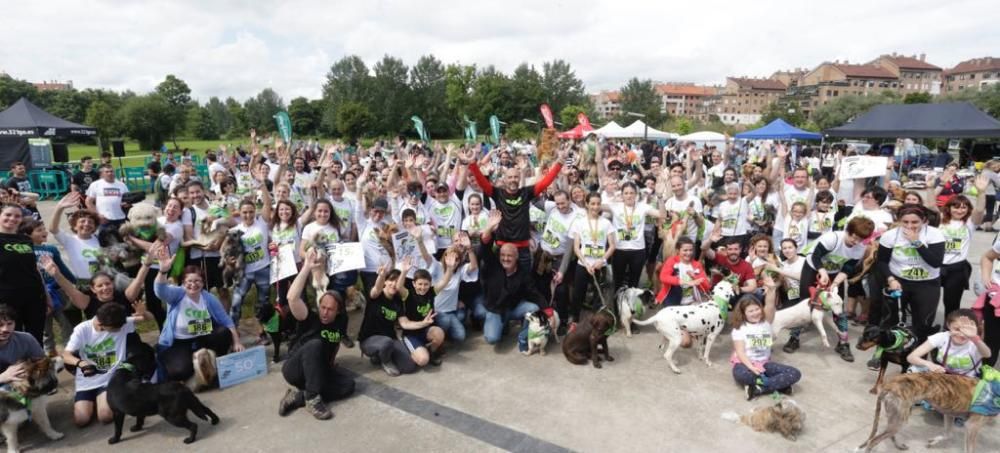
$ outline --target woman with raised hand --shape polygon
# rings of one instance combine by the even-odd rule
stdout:
[[[941,207],[941,220],[939,228],[945,239],[945,253],[941,269],[941,281],[943,292],[944,314],[949,314],[959,309],[962,296],[968,285],[972,272],[968,257],[973,234],[983,220],[985,209],[985,189],[989,181],[982,175],[975,179],[975,187],[979,191],[974,204],[965,195],[954,195]]]

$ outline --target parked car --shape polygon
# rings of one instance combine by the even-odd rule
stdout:
[[[865,155],[872,147],[872,145],[864,142],[845,141],[843,142],[836,142],[830,145],[832,148],[845,150],[849,147],[853,147],[858,155]]]
[[[884,143],[879,145],[879,150],[878,155],[883,156],[892,156],[895,161],[897,169],[901,173],[907,173],[912,169],[924,166],[930,166],[934,161],[934,153],[924,145],[920,144],[914,144],[908,147],[904,150],[896,150],[896,143]]]

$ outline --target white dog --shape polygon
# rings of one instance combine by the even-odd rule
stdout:
[[[616,298],[620,317],[623,326],[627,337],[632,337],[632,328],[631,324],[634,318],[638,318],[642,316],[646,308],[651,307],[654,297],[653,293],[647,289],[623,287],[618,290]]]
[[[551,330],[548,318],[543,310],[528,313],[524,316],[528,324],[528,331],[527,335],[528,349],[521,352],[528,357],[536,352],[543,356],[546,356],[546,347]]]
[[[830,311],[835,315],[839,315],[843,312],[844,302],[835,292],[823,291],[818,293],[816,303],[812,304],[808,298],[790,307],[778,310],[775,314],[772,324],[773,337],[776,338],[785,329],[805,326],[812,322],[819,332],[824,347],[831,347],[823,324],[825,311]]]
[[[701,340],[702,348],[701,354],[704,362],[707,366],[712,366],[709,356],[712,345],[723,329],[729,308],[729,301],[735,294],[732,284],[724,280],[717,283],[713,289],[713,300],[694,305],[666,307],[648,320],[633,320],[636,324],[641,326],[653,324],[666,341],[666,350],[663,355],[671,369],[675,373],[680,374],[681,372],[672,359],[673,354],[681,344],[685,330],[692,337],[697,337]]]

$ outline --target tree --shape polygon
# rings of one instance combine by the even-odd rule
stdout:
[[[675,126],[676,132],[680,135],[686,135],[694,132],[694,126],[690,118],[686,117],[679,117],[676,121]]]
[[[510,140],[528,140],[537,136],[537,134],[534,130],[524,123],[520,121],[517,121],[509,126],[506,130],[504,135]]]
[[[288,113],[290,117],[292,125],[292,129],[296,134],[308,136],[315,135],[320,121],[320,112],[314,108],[317,106],[304,97],[298,97],[290,101],[288,108]]]
[[[84,122],[89,104],[89,98],[73,88],[66,90],[58,90],[46,91],[39,94],[41,103],[40,106],[50,113],[56,116],[73,122],[80,123]]]
[[[276,124],[273,117],[277,112],[284,110],[284,103],[280,96],[271,88],[266,88],[259,93],[255,97],[247,99],[244,103],[244,107],[246,122],[244,130],[251,128],[255,128],[260,132],[276,132]]]
[[[332,65],[327,75],[327,79],[323,86],[323,98],[325,106],[322,117],[323,126],[329,130],[338,130],[335,124],[335,120],[338,107],[345,102],[358,102],[366,104],[369,98],[369,94],[371,77],[367,67],[362,59],[354,54],[342,58]]]
[[[887,90],[872,96],[849,95],[841,96],[825,105],[821,106],[814,111],[811,120],[822,129],[826,129],[842,125],[868,110],[872,107],[879,104],[887,104],[898,103],[902,100],[898,93]]]
[[[243,137],[248,129],[249,129],[245,110],[241,103],[229,96],[224,102],[229,117],[231,122],[230,126],[227,130],[226,133],[228,137],[233,138]]]
[[[542,83],[542,77],[535,68],[523,62],[515,70],[510,81],[510,88],[511,96],[509,100],[511,120],[516,122],[526,118],[538,120],[540,116],[539,106],[546,101],[545,92]]]
[[[219,131],[216,127],[211,115],[206,108],[197,105],[193,105],[188,109],[187,124],[187,130],[189,135],[200,140],[215,140],[219,138]]]
[[[159,94],[154,94],[132,97],[124,105],[118,114],[119,121],[125,134],[129,137],[138,141],[141,149],[146,150],[160,149],[165,139],[174,133],[171,121],[172,110],[169,102]]]
[[[962,90],[939,97],[937,102],[951,102],[962,101],[971,102],[977,107],[995,118],[1000,118],[1000,84],[992,84],[979,90],[970,89]]]
[[[355,140],[363,136],[365,132],[369,130],[374,120],[373,116],[365,105],[359,102],[349,101],[343,103],[337,111],[336,119],[336,123],[341,135],[351,141]]]
[[[618,119],[620,123],[624,126],[634,121],[634,118],[627,116],[625,112],[630,112],[639,113],[646,116],[642,119],[644,123],[651,125],[661,124],[666,119],[666,115],[661,112],[661,97],[656,91],[653,82],[649,79],[641,81],[637,78],[633,77],[620,89],[621,97],[621,113]]]
[[[496,115],[502,120],[512,120],[512,113],[508,101],[511,95],[510,79],[504,74],[491,65],[482,69],[477,75],[474,81],[470,108],[474,114],[469,115],[473,121],[486,121],[491,115]]]
[[[923,104],[932,102],[932,94],[925,92],[918,92],[916,93],[909,93],[904,96],[903,101],[904,104]]]
[[[445,102],[449,109],[453,112],[460,118],[467,115],[475,117],[472,105],[472,97],[473,87],[476,81],[477,73],[475,65],[467,65],[451,64],[445,69],[446,89]]]
[[[432,136],[438,136],[451,137],[457,135],[460,130],[458,118],[448,105],[446,100],[447,86],[447,79],[444,65],[432,55],[421,56],[416,64],[410,69],[410,86],[414,111],[425,121],[427,129]]]
[[[170,114],[167,119],[170,124],[170,130],[169,135],[174,145],[175,149],[179,148],[176,139],[176,131],[183,130],[187,117],[187,112],[191,99],[190,95],[191,91],[187,84],[182,80],[171,74],[166,76],[165,80],[156,86],[156,93],[162,97],[167,103],[169,107]]]
[[[7,74],[0,74],[0,109],[5,109],[12,105],[22,97],[24,97],[34,102],[38,99],[38,90],[29,82],[15,79]]]
[[[569,63],[558,59],[542,64],[542,78],[541,83],[546,102],[554,112],[559,112],[567,105],[573,104],[580,105],[586,105],[587,97],[584,90],[583,82],[577,78]]]
[[[97,129],[97,134],[98,142],[102,151],[108,149],[109,143],[109,138],[117,136],[121,133],[120,126],[116,112],[108,103],[103,100],[96,100],[90,104],[87,110],[84,123]]]
[[[410,100],[410,89],[408,83],[409,68],[399,59],[386,55],[373,66],[374,76],[371,80],[371,95],[368,101],[369,109],[374,116],[376,133],[382,135],[396,135],[408,128],[408,120],[414,114]]]
[[[799,127],[806,122],[806,118],[795,104],[793,104],[779,100],[768,104],[762,112],[760,122],[762,126],[768,124],[776,119],[781,118],[786,122],[794,126]]]
[[[206,112],[213,123],[217,135],[228,132],[232,127],[233,119],[226,105],[218,97],[211,97],[204,107]]]
[[[559,117],[564,126],[565,129],[570,129],[576,126],[579,113],[587,114],[587,110],[585,107],[577,105],[568,105],[559,112]]]

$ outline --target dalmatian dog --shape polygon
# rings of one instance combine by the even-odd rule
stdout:
[[[682,344],[685,332],[691,337],[697,337],[700,341],[702,348],[700,354],[706,366],[712,366],[709,356],[714,341],[722,331],[728,315],[730,301],[735,294],[732,284],[724,280],[716,284],[712,293],[712,300],[694,305],[676,306],[665,307],[652,317],[646,320],[632,320],[638,325],[643,326],[652,324],[664,338],[664,343],[660,347],[666,346],[666,350],[663,355],[672,371],[677,374],[682,373],[673,360],[673,354]]]
[[[627,287],[622,287],[617,291],[616,300],[620,318],[627,337],[632,337],[632,323],[633,319],[641,317],[646,309],[650,308],[654,300],[654,296],[652,292],[647,289]]]

